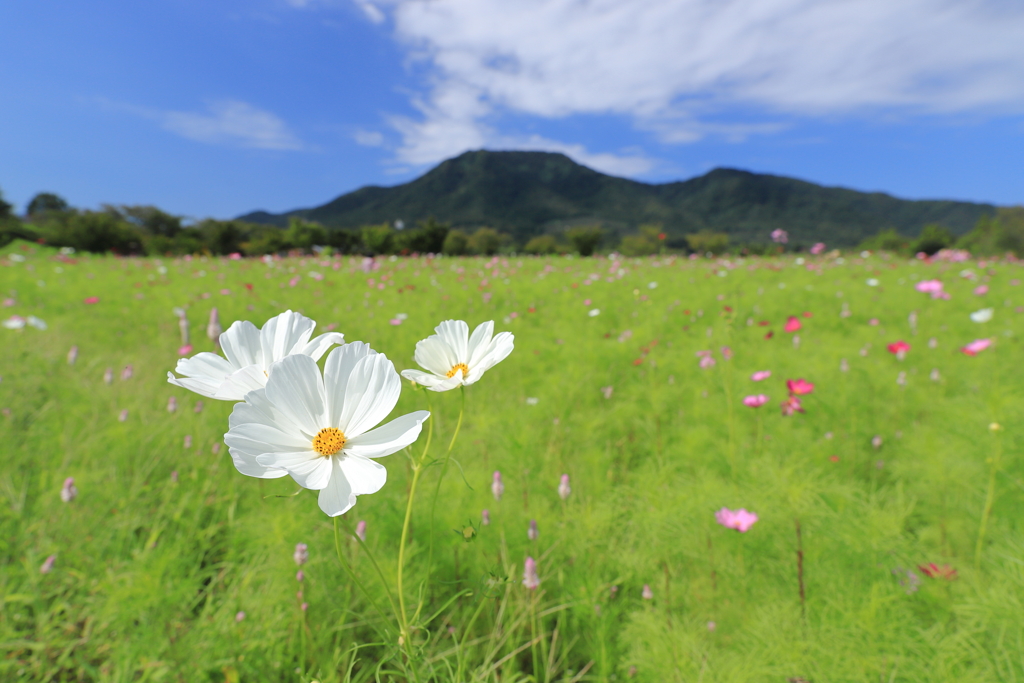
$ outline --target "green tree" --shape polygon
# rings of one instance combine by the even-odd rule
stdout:
[[[447,235],[442,248],[443,254],[454,256],[458,256],[466,254],[468,250],[469,237],[462,231],[458,230],[451,230]]]
[[[411,230],[402,231],[397,233],[395,243],[395,250],[402,253],[441,253],[450,228],[450,224],[438,222],[435,218],[431,217],[418,223],[417,227]]]
[[[292,217],[289,221],[289,226],[283,236],[286,248],[300,249],[307,253],[312,251],[313,246],[319,246],[326,245],[328,241],[327,232],[323,226],[317,223],[309,222],[297,217]]]
[[[152,235],[160,235],[165,237],[172,238],[182,229],[182,217],[169,214],[154,206],[144,205],[132,206],[123,204],[115,210],[127,221],[142,228]]]
[[[242,251],[241,245],[246,236],[246,224],[239,221],[224,221],[208,219],[201,222],[197,227],[200,233],[205,250],[215,255],[224,255]]]
[[[948,229],[938,224],[927,224],[922,230],[921,234],[914,242],[911,249],[914,253],[924,252],[925,254],[932,255],[942,249],[950,247],[955,241],[954,237]]]
[[[529,254],[545,255],[557,253],[559,249],[558,243],[554,236],[546,234],[544,235],[536,236],[525,244],[524,251]]]
[[[0,189],[0,220],[8,219],[12,217],[12,211],[13,207],[10,203],[6,202],[3,198],[3,193]]]
[[[994,217],[983,216],[971,231],[962,237],[957,243],[957,247],[969,250],[974,254],[983,255],[1001,254],[1011,252],[1018,256],[1024,255],[1024,206],[1000,207]]]
[[[348,254],[358,252],[362,244],[360,234],[355,231],[337,228],[328,230],[327,235],[327,244],[339,253]]]
[[[382,224],[365,226],[360,229],[363,245],[373,254],[386,254],[392,252],[393,244],[396,230],[389,224],[383,222]]]
[[[585,257],[592,255],[601,242],[604,236],[604,232],[600,226],[595,225],[593,226],[581,226],[569,229],[565,235],[580,255]]]
[[[702,230],[698,232],[686,235],[685,238],[690,249],[696,253],[704,254],[709,252],[716,255],[723,253],[728,249],[729,243],[729,236],[725,233],[706,230]]]
[[[36,194],[30,201],[26,210],[27,215],[32,218],[45,214],[55,212],[65,212],[71,209],[66,200],[54,193],[44,192]]]
[[[471,253],[485,255],[493,255],[497,253],[502,243],[502,235],[497,230],[487,227],[481,227],[472,234],[468,239],[467,247]]]
[[[66,221],[52,223],[48,241],[55,246],[69,246],[81,251],[100,253],[113,251],[122,254],[138,253],[142,252],[143,236],[137,228],[108,212],[84,212],[69,215]]]
[[[864,240],[861,244],[859,248],[865,250],[903,252],[909,250],[910,244],[909,239],[901,235],[893,228],[889,228],[878,233]]]

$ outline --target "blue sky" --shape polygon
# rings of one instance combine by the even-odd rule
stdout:
[[[260,208],[276,212],[317,205],[366,184],[400,184],[469,148],[558,150],[602,172],[653,182],[686,179],[723,165],[911,198],[950,198],[1009,204],[1024,204],[1024,3],[989,0],[298,0],[196,1],[35,0],[0,4],[0,190],[20,211],[36,192],[53,190],[83,209],[110,204],[154,204],[181,216],[226,218]]]

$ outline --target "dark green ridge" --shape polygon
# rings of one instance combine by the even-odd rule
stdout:
[[[661,223],[672,241],[703,229],[728,233],[734,243],[766,242],[771,231],[779,227],[789,232],[791,242],[809,244],[820,240],[836,246],[854,245],[883,229],[892,228],[908,236],[916,236],[924,225],[937,222],[958,235],[968,232],[982,215],[995,213],[994,205],[946,200],[902,200],[881,192],[868,193],[835,187],[827,187],[796,179],[721,167],[689,180],[653,185],[606,175],[581,165],[557,152],[470,151],[444,162],[413,181],[391,187],[368,186],[340,196],[321,206],[278,214],[257,211],[238,218],[250,222],[286,226],[291,216],[320,223],[329,228],[349,228],[402,220],[408,226],[432,216],[457,228],[471,229],[486,225],[511,234],[518,243],[542,233],[556,233],[575,225],[600,223],[612,234],[632,233],[640,224]]]

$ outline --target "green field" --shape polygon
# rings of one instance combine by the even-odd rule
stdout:
[[[1024,469],[1020,267],[1005,261],[930,264],[882,255],[734,260],[566,258],[380,259],[371,273],[354,257],[261,260],[61,257],[52,249],[16,242],[0,252],[0,317],[36,315],[48,328],[0,329],[0,529],[0,680],[9,681],[728,681],[1024,681]],[[203,330],[214,305],[225,327],[242,318],[258,325],[290,308],[388,355],[399,370],[413,367],[413,349],[442,320],[488,321],[515,334],[515,352],[465,391],[465,418],[440,490],[433,541],[433,577],[428,580],[431,502],[442,467],[426,468],[414,507],[405,567],[405,596],[421,627],[400,647],[375,557],[392,593],[409,483],[427,431],[411,450],[385,457],[389,482],[345,514],[339,550],[368,592],[359,591],[335,552],[335,527],[310,493],[287,478],[261,481],[237,473],[222,442],[232,407],[166,383],[181,344],[175,307],[186,308],[195,352],[215,350]],[[431,407],[434,458],[442,458],[459,413],[459,390],[428,396],[405,381],[395,415]],[[718,525],[714,513],[724,507],[754,511],[760,520],[745,534]],[[800,414],[781,415],[788,378],[813,382]],[[298,542],[309,546],[301,599],[292,554]],[[525,557],[536,557],[541,586],[533,592],[522,585]],[[913,285],[940,278],[951,299],[931,299]],[[996,341],[974,357],[959,349],[979,337]],[[505,495],[496,502],[489,487],[495,469],[503,473]],[[901,338],[912,346],[902,362],[885,348]],[[800,319],[799,346],[783,328],[789,315]],[[771,398],[761,409],[744,406],[744,396],[764,393]],[[557,490],[561,474],[569,473],[573,493],[563,502]],[[65,504],[60,489],[73,476],[79,496]],[[359,520],[367,521],[365,549],[351,537]],[[930,563],[957,573],[931,577],[918,567]],[[990,322],[972,322],[971,311],[995,308]],[[701,369],[697,353],[707,349],[717,363]],[[772,377],[756,384],[749,375],[763,369]],[[533,519],[540,537],[526,536]]]

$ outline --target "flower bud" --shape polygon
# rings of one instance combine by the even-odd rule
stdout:
[[[299,543],[295,545],[295,550],[293,554],[293,558],[296,564],[300,566],[304,564],[308,561],[308,546],[304,543]]]
[[[481,515],[481,522],[483,526],[489,526],[491,521],[490,518],[489,510],[483,508]]]
[[[67,355],[67,363],[70,365],[74,365],[77,359],[78,355],[78,346],[74,344],[70,349]]]
[[[570,479],[568,474],[562,474],[558,490],[558,494],[563,501],[567,500],[571,492],[569,480]]]
[[[365,520],[361,520],[357,523],[355,532],[359,539],[365,543],[366,539],[366,531],[367,523]]]
[[[537,527],[537,523],[535,519],[531,519],[528,530],[528,536],[529,540],[533,541],[537,540],[539,536],[539,532]]]
[[[491,489],[493,495],[496,501],[500,501],[504,491],[504,487],[500,471],[495,471],[493,474],[493,479]]]
[[[524,574],[523,585],[532,591],[540,586],[540,580],[537,571],[536,561],[531,557],[527,557],[524,566]]]
[[[168,397],[167,410],[170,413],[175,413],[177,409],[177,399],[173,396]]]
[[[74,477],[68,477],[64,482],[60,495],[62,502],[69,503],[77,497],[78,491],[74,484]]]
[[[645,600],[653,600],[653,592],[648,584],[644,584],[642,591],[642,598]]]
[[[51,572],[54,566],[56,558],[55,554],[47,557],[43,564],[40,567],[39,571],[43,574],[47,574]]]
[[[240,623],[241,622],[245,619],[246,615],[245,611],[240,611],[236,613],[235,618],[236,623]]]

